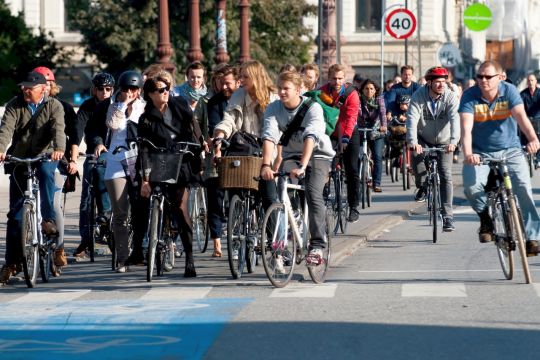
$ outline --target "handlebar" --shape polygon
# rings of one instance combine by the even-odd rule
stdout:
[[[228,148],[230,146],[230,142],[229,141],[222,137],[217,137],[213,139],[212,142],[214,146],[220,144],[222,145],[220,146],[224,149]]]
[[[156,150],[166,152],[164,151],[169,151],[176,152],[194,154],[187,149],[190,147],[198,149],[202,146],[200,144],[191,142],[177,142],[172,145],[168,147],[160,147],[156,146],[153,142],[145,138],[138,137],[137,142],[140,143],[145,143],[149,145]]]
[[[21,158],[10,155],[7,155],[4,161],[4,163],[22,163],[29,164],[37,162],[50,161],[50,154],[39,154],[38,156],[31,158]]]

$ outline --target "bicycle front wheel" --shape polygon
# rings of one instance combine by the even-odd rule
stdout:
[[[323,192],[327,214],[329,214],[330,221],[328,224],[331,229],[332,229],[336,234],[339,228],[339,222],[335,220],[338,218],[336,195],[336,187],[334,177],[335,176],[332,172],[329,177],[328,181],[325,186]]]
[[[53,250],[51,246],[43,246],[40,251],[39,261],[39,265],[42,281],[46,283],[49,282],[50,277],[53,263],[52,259],[53,255]]]
[[[194,196],[192,204],[191,215],[193,230],[193,237],[198,247],[199,251],[203,252],[206,235],[207,228],[206,223],[206,200],[205,191],[204,187],[198,186],[191,194]]]
[[[263,222],[262,235],[262,257],[264,269],[267,276],[271,283],[276,287],[280,288],[284,287],[288,284],[292,277],[296,261],[296,252],[297,248],[296,241],[291,231],[290,224],[286,225],[285,217],[287,216],[284,205],[279,202],[270,206],[267,211]]]
[[[308,271],[311,278],[314,283],[324,283],[326,279],[327,272],[330,265],[331,251],[331,232],[328,226],[328,215],[326,218],[326,232],[325,247],[323,250],[323,255],[320,264],[316,265],[308,265]]]
[[[366,201],[367,207],[371,207],[371,187],[373,184],[373,180],[371,177],[371,165],[368,158],[366,156],[364,159],[365,163],[364,164],[365,178],[367,182],[365,190],[366,192],[365,197],[366,195]]]
[[[339,224],[342,234],[346,234],[348,225],[347,216],[348,210],[347,187],[345,181],[344,173],[341,169],[337,175],[336,182],[336,200],[338,215]],[[337,234],[337,227],[334,233]]]
[[[23,270],[26,283],[29,288],[33,288],[35,286],[39,269],[39,254],[38,241],[37,226],[34,214],[33,207],[29,204],[24,204],[22,210],[21,239]]]
[[[148,232],[148,241],[147,264],[147,281],[151,283],[153,275],[154,269],[156,265],[156,252],[159,235],[159,229],[160,211],[161,213],[159,199],[154,199],[151,210],[150,217],[150,222]]]
[[[238,195],[234,195],[230,201],[227,232],[227,247],[229,267],[232,275],[235,280],[241,277],[245,264],[245,244],[246,238],[244,222],[244,202]]]
[[[515,239],[517,245],[519,249],[520,255],[522,262],[522,266],[526,283],[528,284],[532,283],[532,278],[529,267],[526,250],[524,224],[521,212],[517,205],[514,195],[508,198],[508,203],[510,212],[509,216],[513,221],[510,223],[513,224],[512,234]]]
[[[431,185],[431,195],[430,193],[431,199],[432,227],[433,231],[432,236],[433,234],[433,243],[437,242],[438,231],[440,211],[439,196],[439,187],[438,183],[435,179]]]
[[[515,238],[515,234],[512,234],[514,227],[512,217],[509,215],[507,207],[501,195],[499,195],[496,202],[491,205],[491,215],[495,230],[495,243],[499,260],[505,279],[510,280],[513,278],[514,268],[514,259],[513,255],[516,245]]]

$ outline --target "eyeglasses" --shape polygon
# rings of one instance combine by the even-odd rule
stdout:
[[[113,88],[111,87],[99,87],[95,88],[99,91],[102,91],[111,92]]]
[[[155,92],[159,92],[161,94],[165,93],[163,92],[168,92],[170,91],[169,87],[164,87],[162,88],[157,88],[153,91]]]
[[[139,88],[135,86],[131,87],[123,87],[121,88],[121,92],[127,92],[129,91],[134,92],[138,90],[139,90]]]
[[[495,77],[499,75],[499,74],[490,75],[486,75],[476,74],[476,78],[480,80],[487,79],[485,80],[490,80]]]

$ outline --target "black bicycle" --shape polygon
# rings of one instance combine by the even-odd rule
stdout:
[[[330,222],[328,226],[332,231],[335,236],[340,230],[342,234],[346,234],[348,224],[347,217],[348,210],[347,189],[345,181],[346,177],[343,165],[343,158],[341,154],[335,157],[332,163],[332,167],[329,175],[329,179],[323,190],[324,197]]]
[[[422,152],[426,154],[425,160],[426,164],[427,175],[426,182],[426,190],[427,208],[429,216],[429,222],[433,229],[433,243],[437,243],[438,229],[440,224],[442,224],[442,205],[440,191],[440,176],[438,172],[438,162],[439,154],[446,150],[442,147],[425,147]]]

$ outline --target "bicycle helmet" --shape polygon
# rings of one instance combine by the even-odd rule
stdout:
[[[427,71],[425,77],[427,81],[432,80],[438,78],[443,78],[448,79],[449,75],[448,70],[443,67],[437,66],[431,68]]]
[[[411,100],[411,96],[406,94],[403,94],[399,96],[398,100],[398,104],[409,104]]]
[[[114,87],[115,83],[114,77],[111,74],[103,72],[101,73],[97,73],[92,79],[92,83],[94,87],[106,87],[104,86]]]
[[[43,66],[37,67],[32,71],[37,72],[43,75],[47,81],[55,81],[55,78],[53,73],[49,68]]]
[[[143,82],[141,74],[139,72],[130,70],[131,71],[126,71],[121,74],[118,81],[118,84],[120,88],[134,87],[142,88],[143,86]]]

